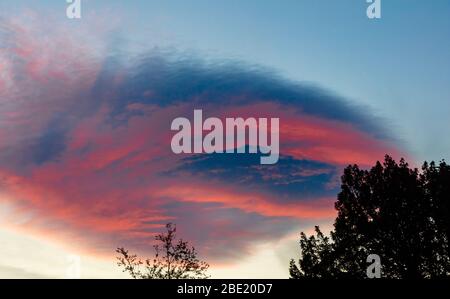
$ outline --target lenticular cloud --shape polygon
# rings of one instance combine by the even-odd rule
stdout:
[[[238,252],[249,253],[255,244],[280,238],[305,223],[331,220],[334,216],[333,201],[338,190],[340,171],[348,164],[370,165],[387,153],[396,156],[400,152],[374,115],[321,88],[287,80],[269,69],[231,61],[203,60],[194,55],[153,49],[140,54],[119,50],[119,45],[106,42],[100,34],[89,32],[72,37],[56,26],[41,25],[34,21],[10,22],[2,18],[0,28],[0,205],[11,207],[1,221],[6,225],[71,244],[91,253],[109,255],[117,245],[143,252],[152,242],[152,237],[167,222],[177,222],[181,234],[192,242],[211,260],[227,260]],[[246,154],[174,155],[170,147],[171,136],[170,123],[175,117],[190,117],[194,109],[202,109],[205,117],[276,117],[280,119],[280,159],[276,165],[260,165],[258,156]]]

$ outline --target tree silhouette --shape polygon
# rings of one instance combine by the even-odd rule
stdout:
[[[178,241],[175,240],[176,234],[176,226],[171,223],[166,224],[167,233],[159,234],[154,239],[161,244],[154,245],[155,255],[153,259],[147,259],[143,261],[134,254],[130,254],[125,248],[117,248],[116,252],[120,255],[117,257],[119,266],[123,268],[123,272],[128,272],[132,278],[151,279],[181,279],[208,278],[207,272],[209,265],[205,262],[198,259],[197,252],[194,247],[189,246],[188,242],[179,239]]]
[[[341,188],[335,207],[338,213],[330,237],[326,237],[317,226],[315,235],[308,238],[301,232],[300,246],[302,255],[297,265],[292,259],[290,265],[290,278],[366,278],[367,260],[369,254],[380,255],[382,268],[382,278],[437,278],[450,277],[450,257],[449,253],[450,223],[450,166],[443,161],[437,166],[434,162],[423,164],[421,171],[412,169],[402,158],[398,164],[387,155],[382,165],[379,161],[369,170],[360,169],[357,165],[348,166],[344,171]]]

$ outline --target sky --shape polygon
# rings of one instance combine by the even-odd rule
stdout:
[[[212,277],[286,278],[289,259],[299,255],[297,241],[300,231],[311,232],[315,224],[330,230],[335,216],[333,203],[339,190],[340,171],[351,162],[367,168],[388,153],[395,158],[405,157],[414,166],[425,160],[449,159],[450,97],[450,1],[382,0],[382,19],[367,19],[367,3],[362,0],[330,1],[264,1],[244,0],[218,1],[106,1],[82,0],[82,19],[67,19],[65,0],[20,1],[0,0],[0,239],[5,246],[0,249],[0,277],[65,277],[72,255],[81,257],[81,277],[126,277],[114,263],[114,249],[122,245],[142,255],[151,255],[152,235],[162,231],[166,222],[176,222],[181,237],[191,241],[210,264]],[[208,117],[280,117],[280,161],[275,165],[260,165],[256,155],[174,155],[170,150],[170,121],[179,116],[191,117],[196,108],[201,108]]]

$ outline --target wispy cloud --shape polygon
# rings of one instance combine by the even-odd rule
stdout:
[[[39,36],[39,22],[11,23],[2,19],[0,55],[0,173],[2,200],[14,205],[16,214],[32,212],[23,222],[13,224],[40,235],[78,244],[79,248],[95,254],[109,253],[116,246],[121,245],[142,251],[152,243],[152,234],[160,231],[164,223],[171,221],[178,223],[183,233],[214,261],[232,259],[237,252],[250,253],[254,244],[283,237],[302,223],[320,219],[331,219],[334,214],[332,202],[337,191],[337,177],[342,167],[350,162],[367,166],[387,153],[400,154],[394,140],[367,108],[356,107],[344,98],[310,85],[290,81],[278,75],[272,70],[235,61],[205,61],[194,55],[156,49],[132,56],[92,34],[71,39],[52,27]],[[202,108],[206,115],[220,117],[280,117],[280,163],[273,166],[261,166],[248,155],[177,156],[170,151],[170,121],[176,117],[191,115],[195,108]],[[83,39],[93,39],[96,43],[91,44]]]

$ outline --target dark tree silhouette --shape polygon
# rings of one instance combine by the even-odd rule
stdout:
[[[450,223],[450,166],[443,161],[438,165],[433,162],[423,164],[421,171],[412,169],[402,158],[398,164],[390,157],[386,156],[383,165],[379,162],[369,170],[360,169],[357,165],[349,166],[343,172],[341,189],[335,207],[338,213],[330,237],[325,237],[317,226],[315,235],[307,238],[305,234],[301,233],[300,246],[302,255],[297,266],[293,259],[290,264],[290,278],[366,278],[367,256],[374,253],[381,257],[382,277],[389,278],[437,278],[450,277],[450,257],[449,253]]]
[[[154,245],[155,255],[153,259],[147,259],[143,262],[136,254],[131,254],[123,248],[117,248],[116,252],[120,255],[117,257],[119,266],[123,268],[123,272],[128,272],[132,278],[151,279],[181,279],[208,278],[207,272],[209,265],[205,262],[200,260],[197,256],[197,252],[194,247],[189,246],[188,242],[181,240],[176,241],[176,226],[171,223],[166,225],[167,233],[160,234],[155,236],[155,240],[161,244]]]

